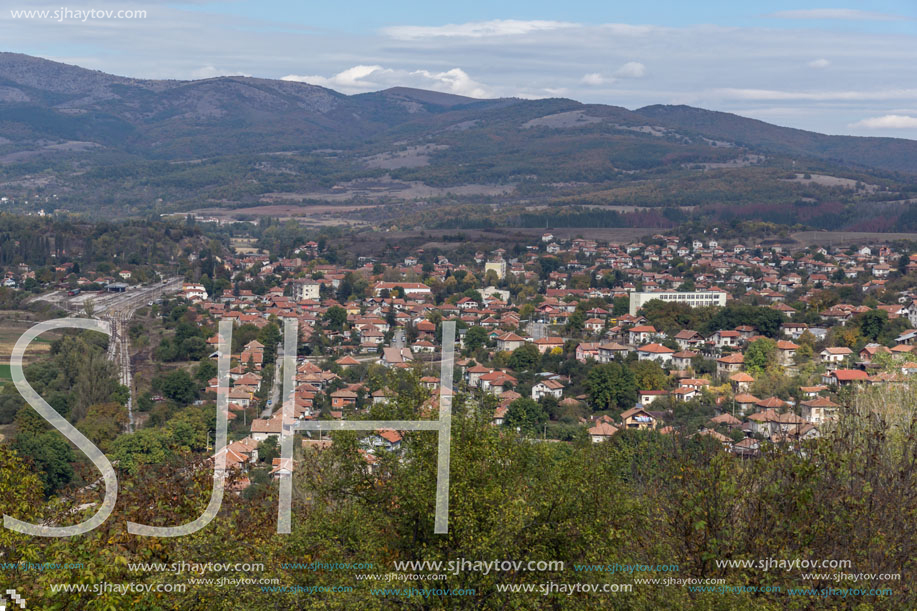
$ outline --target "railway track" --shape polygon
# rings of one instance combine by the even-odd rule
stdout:
[[[128,417],[128,432],[134,432],[135,426],[133,411],[133,398],[134,390],[132,382],[129,336],[126,325],[138,309],[142,307],[152,300],[160,297],[166,293],[177,292],[181,285],[181,280],[176,278],[156,287],[124,294],[106,304],[106,309],[96,317],[108,321],[111,326],[111,334],[109,342],[107,355],[108,359],[115,363],[119,371],[119,382],[130,390],[127,401]]]

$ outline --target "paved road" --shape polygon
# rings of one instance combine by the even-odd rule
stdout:
[[[262,412],[261,415],[262,418],[270,418],[275,408],[279,407],[279,402],[282,389],[283,374],[282,370],[283,352],[283,347],[282,342],[277,345],[277,354],[274,372],[274,377],[270,394],[268,404]]]

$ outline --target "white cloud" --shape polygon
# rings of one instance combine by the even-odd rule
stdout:
[[[616,76],[628,78],[639,78],[645,75],[645,67],[642,63],[636,62],[627,62],[620,67],[615,73]]]
[[[282,77],[282,80],[302,82],[331,88],[348,93],[356,91],[371,90],[379,87],[378,78],[392,72],[378,65],[357,65],[340,72],[330,77],[314,75],[309,76],[289,75]],[[371,80],[365,80],[369,77],[376,77]]]
[[[580,81],[582,84],[596,86],[612,82],[616,79],[604,77],[601,73],[590,73],[583,76]]]
[[[772,101],[781,100],[828,101],[890,100],[910,99],[917,100],[917,89],[876,90],[862,91],[828,91],[806,92],[745,88],[723,88],[714,90],[714,92],[726,98],[746,100],[768,100]]]
[[[7,48],[123,75],[145,78],[199,78],[240,71],[266,78],[282,77],[316,83],[347,93],[361,93],[399,85],[475,95],[541,97],[565,88],[565,96],[591,103],[612,103],[630,108],[680,102],[721,111],[748,113],[786,125],[828,133],[880,133],[874,129],[849,127],[861,119],[888,115],[917,116],[917,62],[913,62],[917,31],[876,31],[872,29],[815,27],[801,35],[798,29],[772,27],[777,19],[761,19],[757,28],[723,17],[711,25],[574,24],[563,21],[500,21],[453,25],[434,22],[419,24],[442,27],[366,31],[339,20],[335,31],[326,23],[305,25],[274,15],[262,19],[210,12],[206,18],[181,6],[161,0],[145,21],[89,22],[71,28],[35,20],[0,20],[0,38]],[[645,65],[643,78],[628,78],[616,70],[631,61]],[[852,21],[779,21],[800,26],[857,25]],[[831,67],[818,69],[815,61],[828,58]],[[867,3],[851,3],[847,6],[866,8]],[[914,129],[899,132],[917,137]],[[834,12],[834,19],[851,15]]]
[[[815,9],[793,10],[780,11],[772,13],[766,16],[783,19],[790,19],[805,20],[809,19],[828,20],[854,20],[859,21],[863,20],[880,21],[896,21],[908,19],[903,16],[852,9],[834,8],[827,8],[823,9]]]
[[[808,62],[807,66],[814,68],[825,68],[829,66],[831,62],[828,60],[823,58],[819,58]]]
[[[528,34],[534,32],[547,31],[578,26],[578,24],[569,22],[538,20],[490,20],[492,21],[472,22],[460,24],[449,24],[441,26],[395,26],[383,28],[382,32],[390,37],[402,40],[411,40],[441,37],[481,38],[499,36],[510,36]]]
[[[413,70],[390,69],[377,65],[357,65],[327,77],[319,75],[285,75],[282,80],[302,82],[331,88],[344,93],[357,93],[384,89],[397,86],[409,86],[479,98],[489,97],[493,94],[486,86],[474,80],[463,70],[459,68],[436,72],[423,69]]]
[[[422,77],[430,81],[426,84],[438,91],[444,91],[455,94],[478,98],[488,97],[490,95],[486,87],[475,81],[465,72],[459,68],[454,68],[445,72],[434,73],[424,70],[419,70],[410,74]]]
[[[225,70],[217,68],[212,65],[208,64],[191,72],[191,79],[206,79],[224,76],[244,76],[249,77],[252,75],[237,71]]]
[[[883,116],[867,118],[855,123],[850,124],[849,127],[854,128],[881,129],[894,129],[917,128],[917,117],[902,115],[889,114]]]
[[[653,25],[639,25],[615,23],[608,23],[597,26],[606,34],[625,36],[639,36],[654,33],[665,32],[666,28]]]
[[[598,72],[588,73],[583,76],[580,80],[581,84],[593,86],[605,85],[617,82],[615,77],[626,78],[640,78],[645,75],[646,69],[642,63],[636,62],[627,62],[615,70],[613,77],[606,76]]]

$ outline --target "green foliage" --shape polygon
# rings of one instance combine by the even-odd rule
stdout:
[[[624,409],[631,407],[637,401],[637,392],[636,379],[632,371],[622,363],[613,362],[595,366],[590,370],[586,380],[586,385],[591,404],[595,410]]]
[[[273,436],[268,436],[264,441],[259,444],[258,449],[258,460],[263,463],[272,464],[273,459],[280,457],[280,449],[278,446],[277,439]]]
[[[347,319],[347,312],[343,307],[337,306],[332,306],[325,311],[323,318],[330,329],[339,331],[343,329]]]
[[[527,343],[513,350],[510,356],[508,363],[509,367],[517,371],[534,371],[537,367],[540,360],[541,356],[537,348],[533,344]]]
[[[104,452],[108,450],[112,441],[121,433],[124,426],[127,422],[127,410],[123,404],[115,402],[109,402],[91,406],[85,418],[81,420],[78,428],[97,446]]]
[[[484,327],[476,326],[472,326],[467,331],[464,337],[464,345],[467,352],[470,353],[474,352],[485,345],[488,340],[488,332]]]
[[[135,433],[118,437],[112,444],[111,454],[113,459],[118,461],[118,467],[134,475],[145,465],[161,464],[171,457],[171,451],[169,447],[169,438],[166,432],[159,429],[141,429]]]
[[[43,483],[45,495],[50,496],[72,480],[74,474],[71,463],[74,459],[74,454],[69,444],[63,436],[56,432],[49,431],[37,434],[21,432],[17,435],[12,447],[21,456],[33,462]]]
[[[565,567],[549,575],[554,582],[632,583],[624,609],[833,609],[843,602],[840,597],[789,597],[788,587],[814,587],[797,572],[760,569],[756,559],[837,559],[840,552],[858,573],[902,572],[901,582],[828,582],[825,587],[892,587],[891,596],[858,596],[858,608],[913,609],[914,592],[894,584],[907,583],[914,573],[911,531],[900,526],[917,519],[913,469],[915,412],[913,396],[903,389],[892,397],[885,391],[864,396],[824,438],[788,446],[765,445],[756,460],[739,460],[710,438],[622,430],[605,443],[592,443],[570,428],[571,443],[536,443],[490,424],[489,409],[464,411],[465,396],[458,396],[452,429],[449,533],[433,534],[438,443],[434,433],[405,432],[401,455],[377,450],[374,472],[368,471],[364,447],[357,432],[332,433],[333,447],[302,457],[294,479],[292,534],[276,535],[277,492],[261,467],[251,471],[252,487],[242,495],[226,494],[220,515],[206,528],[186,538],[133,538],[123,532],[126,519],[171,526],[196,519],[208,502],[213,472],[193,467],[196,457],[182,456],[168,432],[147,430],[120,438],[113,458],[125,470],[114,515],[91,535],[82,538],[25,540],[7,530],[0,531],[0,548],[6,562],[35,557],[47,561],[93,562],[90,569],[67,572],[69,581],[168,583],[175,575],[129,571],[127,562],[223,562],[259,562],[266,568],[251,577],[276,578],[291,586],[340,586],[341,571],[284,569],[286,562],[364,562],[385,570],[395,561],[438,561],[503,558],[564,561]],[[493,609],[594,608],[597,602],[587,595],[541,594],[544,572],[448,571],[445,580],[419,579],[414,588],[475,588],[476,596],[460,597],[432,594],[424,599],[423,608]],[[168,606],[190,610],[328,607],[382,609],[401,604],[404,598],[372,596],[369,588],[395,587],[373,579],[330,597],[315,595],[304,602],[297,594],[251,588],[192,590],[170,594]],[[643,575],[575,570],[573,564],[678,564],[678,578],[718,578],[732,584],[782,587],[776,592],[704,592],[636,583]],[[126,600],[122,594],[52,593],[48,585],[62,578],[52,571],[19,575],[16,584],[34,608],[121,608]],[[15,455],[0,445],[0,510],[21,519],[33,518],[39,508],[38,483]],[[425,398],[414,375],[402,372],[392,379],[401,390],[392,405],[374,411],[366,417],[416,417]],[[708,417],[710,407],[701,401],[674,406],[676,421],[688,425]],[[131,595],[132,608],[161,608],[164,600],[151,591]],[[535,593],[500,593],[495,587],[508,581],[535,586]],[[720,560],[751,560],[748,566],[719,567]],[[183,420],[203,423],[203,410],[191,410]],[[73,502],[97,498],[98,491],[85,490]]]
[[[14,516],[21,520],[30,520],[40,512],[44,483],[40,478],[28,468],[26,462],[9,444],[0,444],[0,515]],[[17,546],[21,550],[28,538],[3,527],[0,531],[0,556],[10,558]],[[0,581],[6,576],[0,576]]]
[[[887,312],[883,310],[871,310],[859,316],[857,321],[859,325],[860,333],[866,339],[872,341],[877,341],[884,334],[888,320]]]
[[[247,323],[236,328],[234,328],[232,338],[232,352],[235,354],[241,353],[243,347],[252,341],[256,339],[261,330],[258,327],[249,323]]]
[[[548,416],[540,404],[532,399],[527,397],[521,397],[510,404],[505,415],[504,422],[504,426],[520,430],[528,434],[540,432],[539,429],[547,420]]]
[[[195,369],[194,378],[199,385],[204,385],[213,378],[217,377],[218,371],[216,363],[213,360],[206,358],[200,361]]]
[[[662,390],[668,387],[668,376],[659,364],[653,360],[641,360],[631,363],[627,366],[634,375],[635,384],[639,390]]]
[[[744,354],[744,365],[746,370],[753,376],[757,376],[773,367],[776,363],[777,355],[777,346],[775,341],[768,338],[761,338],[750,343]]]
[[[25,406],[25,402],[12,383],[5,383],[0,390],[0,425],[10,424],[15,418],[20,409]]]
[[[755,328],[760,334],[774,339],[779,336],[781,324],[785,321],[784,316],[778,311],[768,307],[743,304],[730,304],[718,310],[705,326],[705,333],[710,334],[718,330],[724,329],[729,330],[741,325],[749,325]]]
[[[260,330],[256,339],[264,345],[263,360],[265,364],[274,362],[276,358],[278,344],[282,341],[282,336],[278,324],[272,320]]]
[[[693,308],[687,304],[653,299],[642,306],[641,312],[654,327],[668,335],[673,335],[684,329],[701,329],[711,320],[718,308],[714,307],[703,307]]]
[[[185,405],[189,404],[197,398],[197,387],[188,372],[183,369],[177,369],[164,375],[153,379],[153,388],[159,391],[166,397],[180,405]]]

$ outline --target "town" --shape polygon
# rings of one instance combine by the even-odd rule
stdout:
[[[246,341],[233,353],[229,402],[232,441],[225,449],[228,465],[242,472],[270,457],[272,478],[290,476],[296,464],[283,464],[277,453],[281,434],[296,424],[284,421],[280,391],[279,329],[287,318],[299,321],[293,414],[295,421],[356,418],[393,397],[390,372],[414,374],[433,399],[437,396],[441,322],[453,319],[457,323],[455,388],[463,402],[485,412],[495,427],[509,427],[536,440],[569,442],[581,435],[602,443],[624,429],[654,430],[663,435],[707,436],[728,452],[753,459],[765,444],[794,444],[821,436],[851,400],[853,386],[904,385],[916,370],[917,287],[912,284],[917,255],[885,245],[791,250],[696,239],[684,243],[678,237],[658,234],[639,242],[619,244],[556,237],[548,232],[534,243],[450,258],[418,249],[393,262],[364,258],[354,267],[326,262],[318,241],[303,242],[286,257],[250,248],[223,256],[189,253],[189,261],[211,256],[212,271],[194,283],[187,280],[149,304],[172,326],[152,353],[162,364],[202,361],[190,369],[198,386],[182,398],[151,389],[139,400],[141,424],[164,408],[157,403],[215,397],[216,322],[230,318]],[[58,305],[103,304],[107,293],[132,294],[146,280],[157,286],[159,276],[148,269],[122,269],[112,273],[81,273],[73,262],[36,271],[23,264],[5,272],[4,286],[37,289],[37,276],[45,280],[38,299],[57,294]],[[380,451],[399,452],[403,432],[383,429],[362,439],[362,452],[370,470]],[[306,432],[301,441],[303,449],[327,448],[331,438]],[[243,490],[250,482],[243,476],[237,486]]]

